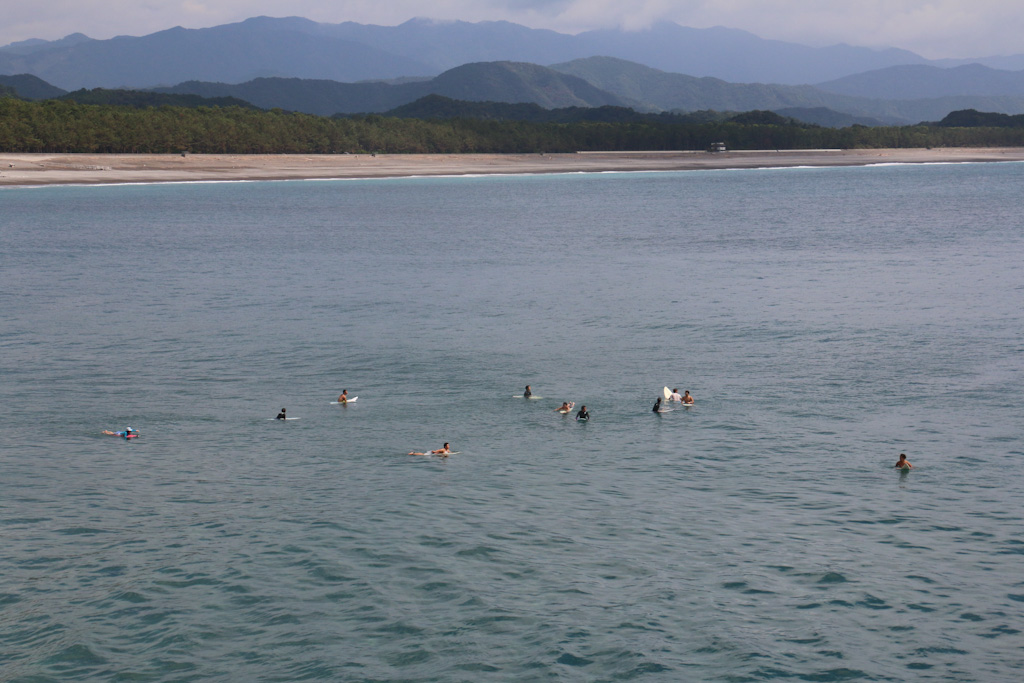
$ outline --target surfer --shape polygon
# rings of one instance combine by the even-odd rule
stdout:
[[[286,414],[286,409],[282,408],[280,412],[276,417],[275,419],[281,420],[285,420],[287,419]]]
[[[342,391],[341,395],[339,395],[338,400],[337,402],[340,404],[344,404],[348,402],[348,400],[347,389],[346,389]]]
[[[528,398],[527,399],[532,397],[532,391],[530,385],[526,385],[524,395],[523,393],[524,398]]]
[[[662,401],[662,397],[658,396],[651,412],[658,413],[663,412],[661,403]]]
[[[681,402],[685,405],[693,405],[695,401],[688,390],[686,390],[683,397],[681,398]]]
[[[410,452],[409,455],[433,455],[448,456],[452,452],[450,448],[450,444],[447,442],[445,442],[442,448],[434,450],[427,452]]]
[[[576,419],[578,421],[585,421],[589,420],[589,413],[585,405],[583,405],[578,413],[577,412]]]
[[[116,432],[108,430],[104,430],[101,432],[105,435],[109,435],[120,436],[126,439],[131,438],[131,436],[137,436],[137,431],[130,427],[127,427],[124,431],[120,431]]]
[[[902,469],[909,469],[913,467],[911,463],[907,460],[905,454],[901,453],[898,461],[893,468]]]
[[[668,399],[669,401],[683,403],[683,397],[679,393],[676,387],[672,392]]]
[[[563,402],[562,406],[556,409],[555,412],[558,412],[562,414],[567,414],[571,411],[575,404],[574,402]]]

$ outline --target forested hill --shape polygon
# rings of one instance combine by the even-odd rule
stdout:
[[[430,120],[387,117],[376,115],[328,118],[277,110],[263,111],[240,107],[131,107],[81,104],[57,100],[36,102],[0,96],[0,151],[22,153],[319,153],[520,153],[596,151],[701,150],[721,141],[730,149],[779,149],[996,146],[1024,147],[1024,127],[973,128],[938,126],[873,127],[853,126],[841,130],[794,123],[769,112],[756,112],[725,121],[702,123],[673,123],[660,121],[547,123],[469,119]]]
[[[235,106],[245,108],[258,109],[254,105],[235,97],[206,97],[190,94],[175,94],[144,91],[108,89],[95,88],[90,90],[80,90],[62,95],[58,99],[72,101],[81,104],[110,105],[133,107],[138,108],[168,106],[191,107],[228,107]]]
[[[952,112],[935,125],[946,127],[995,127],[1024,128],[1024,115],[1009,115],[1000,113],[982,112],[971,109]]]

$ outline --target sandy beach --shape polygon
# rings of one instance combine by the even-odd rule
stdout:
[[[682,152],[603,152],[562,154],[374,155],[191,155],[0,154],[0,187],[63,184],[102,184],[211,181],[338,179],[451,175],[650,171],[810,166],[844,166],[886,163],[922,163],[1024,161],[1024,148],[948,148],[940,149],[807,150],[789,151]]]

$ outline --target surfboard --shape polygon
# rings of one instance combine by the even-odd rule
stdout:
[[[912,469],[908,466],[903,466],[905,467],[900,468],[901,472],[908,472]]]
[[[526,397],[520,394],[516,394],[518,395],[513,395],[513,398],[526,398],[529,400],[538,400],[543,398],[542,396],[532,395],[528,397]]]
[[[663,396],[665,399],[669,399],[672,394],[672,392],[667,386],[663,388]]]
[[[354,396],[356,397],[349,398],[346,403],[344,403],[337,401],[330,402],[331,405],[343,405],[347,403],[351,403],[355,402],[358,398],[358,396]]]
[[[280,421],[289,420],[287,421],[302,419],[299,417],[287,417],[282,419],[276,418],[268,418],[268,420],[276,421]]]

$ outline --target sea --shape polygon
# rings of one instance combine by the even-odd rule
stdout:
[[[239,681],[449,682],[530,681],[1016,681],[1024,670],[1024,216],[1024,163],[987,163],[662,172],[7,188],[0,195],[0,681],[21,683]],[[652,412],[665,387],[692,392],[694,407]],[[131,441],[101,433],[131,426],[141,435]],[[416,455],[450,442],[451,456]],[[893,469],[900,452],[914,465],[909,472]],[[343,389],[358,401],[334,406]]]

